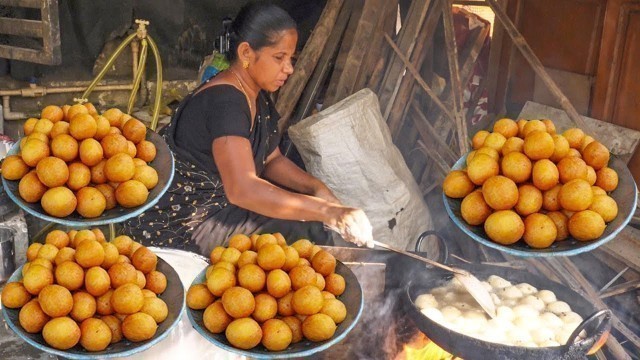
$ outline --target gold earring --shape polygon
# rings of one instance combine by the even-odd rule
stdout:
[[[243,67],[244,69],[248,69],[249,67],[249,61],[245,61],[247,60],[243,61]]]

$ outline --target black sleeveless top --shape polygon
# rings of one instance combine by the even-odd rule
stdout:
[[[212,143],[214,139],[224,136],[239,136],[247,138],[251,143],[256,172],[259,177],[263,173],[266,158],[277,148],[280,138],[277,126],[279,116],[267,93],[261,91],[258,96],[256,116],[251,126],[249,106],[245,95],[232,85],[215,85],[200,91],[194,90],[180,104],[168,125],[160,131],[175,157],[175,171],[174,178],[168,190],[156,205],[138,217],[125,221],[123,232],[146,245],[171,247],[197,251],[198,247],[191,239],[193,233],[202,222],[218,213],[229,205],[212,153]]]

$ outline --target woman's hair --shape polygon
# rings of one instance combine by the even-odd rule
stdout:
[[[230,29],[229,46],[229,50],[227,56],[230,62],[234,62],[238,58],[237,50],[240,43],[247,42],[253,50],[258,50],[263,47],[275,44],[278,40],[280,31],[292,29],[297,29],[296,23],[286,11],[276,5],[270,4],[263,4],[251,3],[242,7],[233,22]]]

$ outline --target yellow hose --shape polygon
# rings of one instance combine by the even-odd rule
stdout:
[[[156,130],[158,121],[161,102],[162,86],[163,82],[162,77],[162,62],[157,45],[150,36],[147,36],[148,41],[155,58],[156,62],[157,84],[154,104],[153,111],[153,117],[150,126],[150,130],[155,131]]]
[[[142,46],[140,52],[137,70],[136,76],[133,83],[133,87],[130,96],[127,109],[127,114],[131,114],[138,92],[145,69],[148,48],[146,39],[141,39]]]

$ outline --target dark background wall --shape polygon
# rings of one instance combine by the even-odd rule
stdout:
[[[204,1],[200,0],[105,0],[97,1],[75,0],[59,0],[59,7],[62,59],[62,66],[46,66],[14,61],[0,60],[5,62],[0,68],[0,75],[10,74],[16,80],[35,80],[47,74],[72,67],[71,75],[79,80],[89,78],[95,61],[107,42],[112,41],[117,43],[128,34],[135,20],[141,18],[150,21],[149,33],[159,46],[165,70],[170,72],[172,68],[197,69],[203,57],[211,53],[216,36],[222,31],[222,19],[228,16],[233,18],[238,10],[249,1],[231,0]],[[299,49],[302,48],[319,17],[327,0],[277,0],[271,2],[279,5],[289,12],[298,23],[300,32]],[[26,18],[37,18],[38,11],[26,11],[0,6],[0,12],[5,16],[15,15]],[[10,43],[13,39],[0,36],[0,43]]]

